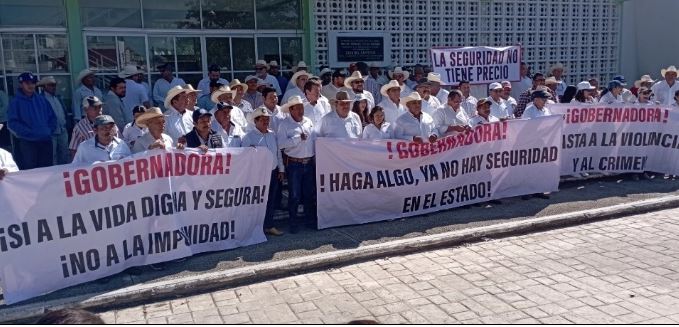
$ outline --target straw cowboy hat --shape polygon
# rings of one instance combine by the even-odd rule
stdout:
[[[268,67],[280,67],[278,63],[276,62],[278,61],[273,60],[271,61],[270,61],[268,65],[270,66]]]
[[[411,93],[411,94],[401,99],[400,102],[401,105],[406,106],[407,103],[413,101],[419,101],[423,100],[419,94],[420,93],[414,92]]]
[[[199,93],[203,91],[194,89],[192,85],[191,84],[187,84],[185,85],[184,86],[184,90],[188,93]]]
[[[663,69],[661,70],[661,74],[664,78],[667,72],[671,72],[678,73],[677,68],[673,65],[665,69]]]
[[[264,66],[268,71],[269,67],[269,64],[264,60],[257,60],[255,64],[255,66]]]
[[[344,82],[344,86],[349,89],[352,89],[351,83],[358,80],[362,80],[365,78],[361,75],[360,71],[354,71],[351,76],[345,79]]]
[[[47,77],[43,77],[36,85],[37,86],[42,86],[52,84],[57,84],[57,83],[56,79],[52,76],[45,76]]]
[[[329,68],[324,68],[320,71],[319,76],[321,76],[325,74],[331,74],[333,71]]]
[[[182,87],[178,85],[173,87],[167,92],[164,102],[164,106],[166,109],[171,107],[171,100],[178,95],[182,93],[186,93],[188,91]]]
[[[640,88],[642,83],[649,82],[647,83],[652,83],[656,82],[649,76],[651,75],[644,75],[642,76],[641,76],[640,80],[635,81],[634,84],[634,85],[636,88]]]
[[[212,102],[216,103],[220,102],[218,99],[221,95],[226,94],[231,94],[232,98],[236,96],[236,91],[231,89],[229,86],[223,86],[218,89],[212,93],[211,98]]]
[[[84,69],[78,74],[77,81],[79,83],[81,83],[83,78],[84,79],[87,76],[91,75],[95,75],[95,72],[89,69]]]
[[[293,96],[289,98],[288,102],[280,107],[281,112],[285,113],[289,113],[289,108],[295,105],[299,105],[299,104],[303,105],[304,104],[302,99],[301,96]]]
[[[164,115],[159,107],[152,107],[148,109],[143,113],[137,117],[135,121],[138,126],[142,128],[146,128],[146,122],[150,120],[151,119],[159,117],[164,117]]]
[[[554,70],[559,69],[561,69],[565,74],[565,66],[561,63],[557,63],[550,67],[549,71],[551,74]]]
[[[330,101],[333,106],[336,106],[338,102],[349,102],[353,103],[356,99],[351,97],[348,92],[344,91],[340,91],[336,93],[335,98],[331,99]]]
[[[404,75],[404,79],[406,80],[409,78],[410,74],[411,73],[406,70],[403,70],[402,67],[394,67],[396,68],[392,71],[389,71],[388,73],[389,77],[393,79],[394,78],[393,75],[396,74],[402,74]]]
[[[439,73],[431,72],[427,74],[427,80],[431,82],[442,84],[441,77],[441,76]]]
[[[131,64],[130,65],[126,65],[122,71],[118,73],[118,77],[122,78],[126,78],[130,76],[142,73],[144,72],[135,65]]]
[[[299,77],[304,75],[308,77],[308,78],[312,78],[310,77],[314,76],[305,71],[299,71],[295,73],[294,73],[291,78],[290,81],[293,85],[296,85],[297,80]]]
[[[399,88],[400,92],[401,91],[405,88],[403,87],[405,86],[399,85],[398,81],[394,80],[392,80],[388,83],[386,84],[381,87],[380,92],[383,96],[388,97],[387,91],[392,88]]]
[[[245,91],[248,89],[248,85],[239,81],[239,79],[233,79],[229,85],[229,86],[233,91],[234,89],[234,88],[239,86],[243,88],[243,91]]]
[[[249,125],[254,126],[255,124],[255,119],[262,116],[267,117],[272,117],[272,115],[267,108],[266,108],[262,106],[256,109],[249,115],[248,114],[247,120]]]
[[[558,83],[555,77],[551,76],[553,77],[549,77],[545,79],[545,85],[555,84],[559,84]]]

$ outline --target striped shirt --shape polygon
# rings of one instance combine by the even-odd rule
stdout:
[[[95,135],[93,122],[90,122],[86,116],[76,124],[73,129],[71,141],[69,144],[69,149],[75,151],[78,149],[79,144],[91,138]],[[117,135],[115,136],[120,136],[118,128],[115,125],[112,131]]]

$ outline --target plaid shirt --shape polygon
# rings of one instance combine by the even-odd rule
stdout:
[[[74,127],[71,140],[69,144],[69,149],[75,151],[77,150],[79,144],[91,138],[95,135],[93,122],[90,122],[86,116],[78,122]],[[114,126],[113,131],[117,137],[121,137],[117,126]]]

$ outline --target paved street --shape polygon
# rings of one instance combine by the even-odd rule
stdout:
[[[190,297],[101,313],[107,323],[343,323],[353,319],[375,319],[383,323],[679,323],[679,218],[679,209],[672,209],[545,232],[402,256],[381,259],[330,270],[289,277]]]

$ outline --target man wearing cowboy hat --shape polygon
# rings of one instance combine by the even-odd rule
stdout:
[[[565,68],[563,64],[557,63],[550,68],[550,73],[551,77],[554,77],[556,83],[554,91],[558,98],[559,97],[563,96],[567,86],[568,86],[563,77],[564,71],[565,73]]]
[[[408,111],[401,115],[396,121],[394,129],[394,138],[408,140],[417,143],[434,143],[438,137],[438,132],[435,127],[433,118],[428,114],[421,111],[423,98],[417,92],[413,92],[406,97],[401,99],[401,103],[408,108]]]
[[[363,128],[360,117],[355,112],[350,111],[355,98],[345,91],[340,91],[336,94],[335,103],[336,109],[322,117],[318,131],[318,136],[334,138],[349,138],[356,139],[361,138]]]
[[[236,90],[231,90],[228,86],[224,86],[212,94],[211,98],[213,102],[217,103],[223,102],[233,106],[233,100],[236,95]],[[235,106],[231,111],[231,118],[234,123],[240,126],[243,130],[247,130],[247,121],[243,112],[239,107]],[[209,111],[213,114],[217,110],[217,106],[216,106]]]
[[[200,91],[193,88],[194,87],[190,84],[186,84],[182,87],[186,90],[189,104],[188,106],[188,110],[193,111],[199,109],[198,104],[198,93],[200,93]]]
[[[136,119],[135,123],[138,128],[146,129],[148,131],[138,138],[137,138],[132,147],[132,152],[137,153],[155,149],[170,150],[173,148],[173,141],[171,137],[164,133],[166,121],[161,109],[157,107],[152,107],[139,114]],[[178,148],[183,148],[183,145],[178,144]]]
[[[116,122],[119,130],[124,130],[125,126],[132,122],[126,122],[125,110],[123,100],[126,94],[126,82],[124,79],[117,77],[113,77],[109,83],[109,90],[104,99],[103,114],[111,116]]]
[[[261,106],[263,102],[263,99],[261,94],[258,90],[260,79],[253,75],[248,75],[244,81],[247,87],[244,93],[243,98],[251,104],[255,108]]]
[[[369,92],[364,90],[364,86],[365,82],[364,77],[360,71],[355,71],[352,75],[344,80],[344,87],[339,90],[344,91],[350,95],[348,96],[352,99],[356,98],[359,94],[363,94],[367,97],[368,105],[368,110],[372,109],[375,105],[375,101],[373,95]]]
[[[650,89],[653,85],[656,82],[649,76],[651,75],[642,75],[640,79],[634,82],[634,86],[630,90],[636,97],[638,94],[638,89],[642,87],[644,87],[650,90]]]
[[[89,69],[83,69],[79,74],[76,81],[80,86],[73,92],[72,103],[72,109],[73,115],[72,119],[75,124],[83,118],[84,114],[82,110],[82,105],[83,99],[89,96],[94,96],[100,99],[104,98],[101,90],[96,87],[96,81],[95,72]]]
[[[431,94],[438,99],[440,104],[445,104],[448,100],[448,96],[449,92],[441,87],[441,83],[442,83],[441,79],[440,74],[434,72],[430,72],[427,76],[427,80],[430,84],[430,90]]]
[[[334,99],[337,92],[344,86],[344,82],[346,75],[342,69],[336,69],[331,76],[331,81],[329,84],[325,85],[321,88],[321,94],[325,97],[329,99]]]
[[[123,99],[125,120],[123,126],[133,120],[133,116],[132,111],[135,106],[142,105],[149,109],[150,105],[150,102],[147,90],[141,83],[143,75],[143,71],[139,70],[136,65],[130,64],[125,66],[123,70],[118,75],[118,77],[125,79],[126,85],[126,91],[125,96]]]
[[[215,91],[216,91],[225,85],[217,82],[211,82],[209,88],[209,93],[203,94],[200,97],[198,101],[198,107],[201,108],[210,110],[211,109],[217,104],[213,102],[212,102],[211,98]]]
[[[138,124],[139,117],[146,112],[146,107],[139,105],[141,106],[137,106],[133,109],[134,121],[125,125],[123,129],[122,138],[134,152],[135,152],[133,147],[137,140],[145,134],[148,133],[148,129]]]
[[[293,85],[293,87],[288,89],[282,99],[282,103],[287,103],[290,98],[294,96],[299,96],[304,99],[304,86],[308,80],[312,75],[303,70],[297,72],[293,74],[290,81],[290,85]]]
[[[407,96],[414,91],[406,84],[406,80],[409,78],[410,74],[407,70],[403,70],[402,67],[396,67],[393,71],[389,71],[388,74],[392,79],[397,81],[402,88],[401,89],[400,97],[402,98]]]
[[[156,67],[160,73],[160,77],[154,84],[152,93],[153,97],[154,104],[161,108],[161,110],[166,110],[163,105],[165,97],[170,88],[177,86],[183,86],[187,83],[183,79],[173,76],[173,64],[169,63],[164,63]]]
[[[415,90],[420,96],[423,99],[422,104],[422,111],[428,114],[433,117],[435,111],[442,106],[439,100],[435,97],[431,95],[431,84],[427,79],[422,79],[419,84],[416,85]]]
[[[654,96],[654,100],[660,104],[665,105],[671,105],[674,101],[674,95],[677,90],[679,90],[679,83],[677,83],[677,74],[678,72],[675,66],[670,66],[667,68],[661,70],[661,75],[664,79],[657,82],[651,88],[653,92]]]
[[[231,114],[235,107],[229,104],[222,102],[217,104],[212,127],[222,139],[222,142],[225,147],[240,147],[242,138],[245,133],[243,129],[232,121]],[[248,126],[250,126],[249,122]]]
[[[510,107],[507,103],[502,97],[503,88],[501,84],[496,82],[489,85],[489,96],[487,99],[491,104],[491,114],[496,117],[502,120],[510,119],[514,117],[514,112],[510,111]]]
[[[42,94],[49,103],[54,112],[57,119],[57,128],[53,137],[53,165],[61,165],[69,163],[70,158],[68,146],[68,135],[66,107],[60,96],[56,94],[57,88],[57,80],[52,76],[48,76],[41,79],[35,86],[42,87],[43,91]]]
[[[175,86],[169,90],[164,101],[164,105],[166,109],[167,121],[165,128],[165,133],[172,138],[173,142],[176,144],[181,137],[189,133],[193,129],[194,125],[191,113],[187,110],[188,104],[188,97],[185,89],[180,86]]]
[[[308,71],[308,67],[304,61],[299,61],[298,64],[292,67],[291,71],[293,74],[302,71],[307,72],[311,77],[311,75]],[[293,83],[289,82],[284,92],[283,91],[284,94],[288,91],[295,88],[297,86]]]
[[[262,94],[264,101],[263,105],[259,108],[266,108],[271,116],[269,120],[269,128],[275,133],[277,133],[279,124],[283,120],[287,118],[287,115],[280,110],[280,106],[278,104],[278,98],[274,88],[268,87],[263,89]],[[249,131],[256,127],[250,123],[248,125]],[[249,122],[253,119],[248,118]]]
[[[111,116],[105,115],[100,115],[95,118],[93,125],[95,136],[79,144],[73,160],[73,165],[87,165],[99,162],[103,162],[122,159],[131,155],[131,151],[125,142],[117,137],[116,126]]]
[[[210,94],[210,86],[212,82],[219,83],[223,85],[229,85],[229,81],[225,79],[221,78],[221,69],[219,65],[213,64],[209,66],[207,76],[200,80],[197,89],[202,93],[200,94],[206,95]],[[211,109],[209,108],[203,108],[206,109]]]
[[[193,112],[192,116],[194,127],[192,131],[185,135],[179,143],[184,143],[186,147],[193,148],[199,148],[203,152],[207,152],[208,149],[223,148],[224,146],[221,136],[211,128],[212,124],[212,113],[205,109],[200,109]],[[240,137],[238,143],[236,147],[240,147]],[[218,103],[219,107],[222,103]],[[226,106],[232,106],[224,104]]]
[[[397,118],[407,111],[400,101],[400,95],[405,86],[399,84],[397,80],[392,80],[380,88],[380,93],[383,97],[383,100],[377,105],[384,109],[385,121],[392,125],[396,122]]]
[[[318,75],[321,80],[322,86],[324,86],[330,84],[332,80],[331,76],[333,72],[334,71],[326,66],[323,66],[323,67],[319,73],[319,75]]]
[[[242,112],[246,115],[253,111],[253,107],[251,103],[243,99],[246,90],[250,87],[245,83],[241,83],[238,79],[231,80],[230,86],[231,90],[235,91],[235,94],[233,98],[232,104],[240,108]]]
[[[446,105],[435,111],[433,117],[435,125],[439,132],[439,135],[450,135],[456,133],[463,132],[471,127],[470,118],[461,106],[463,96],[460,90],[453,90],[448,93],[448,99]]]
[[[278,146],[286,155],[285,169],[287,173],[289,192],[289,201],[288,206],[290,221],[290,233],[297,233],[303,222],[298,218],[297,210],[300,203],[304,203],[304,212],[307,220],[315,225],[316,221],[315,168],[314,158],[315,154],[314,142],[316,138],[315,127],[309,118],[304,117],[304,102],[302,97],[295,95],[290,98],[288,102],[281,106],[281,111],[290,115],[280,123],[277,135]]]
[[[276,135],[269,127],[272,117],[270,110],[261,106],[248,116],[250,126],[255,127],[245,135],[242,140],[242,147],[265,147],[270,151],[274,158],[271,172],[270,187],[269,185],[267,206],[264,223],[264,232],[268,235],[279,236],[284,234],[274,227],[274,216],[276,204],[276,195],[281,187],[281,183],[284,178],[285,170],[281,152],[278,147]],[[275,95],[275,89],[271,88],[272,91]]]
[[[13,158],[11,153],[4,149],[0,148],[0,180],[1,182],[8,173],[20,171],[16,163]],[[4,126],[3,124],[0,124],[0,130],[2,130]]]
[[[36,86],[37,78],[31,72],[25,72],[18,76],[19,87],[10,103],[7,114],[8,120],[7,126],[14,136],[14,152],[17,162],[22,170],[51,166],[53,162],[53,152],[52,137],[57,129],[57,119],[53,110],[48,101],[41,95],[36,92]]]
[[[269,64],[269,74],[270,74],[275,77],[279,84],[280,90],[286,90],[289,82],[287,78],[281,74],[279,70],[280,68],[279,64],[274,60],[272,60]]]
[[[331,107],[329,103],[324,101],[321,101],[320,96],[321,96],[320,91],[321,87],[320,82],[309,80],[304,87],[305,97],[306,101],[304,101],[304,116],[310,119],[313,125],[320,128],[321,119],[326,115],[332,111]]]
[[[273,76],[268,73],[269,65],[263,60],[257,60],[255,64],[255,76],[260,79],[263,80],[277,90],[277,94],[282,94],[280,86],[277,79]]]

